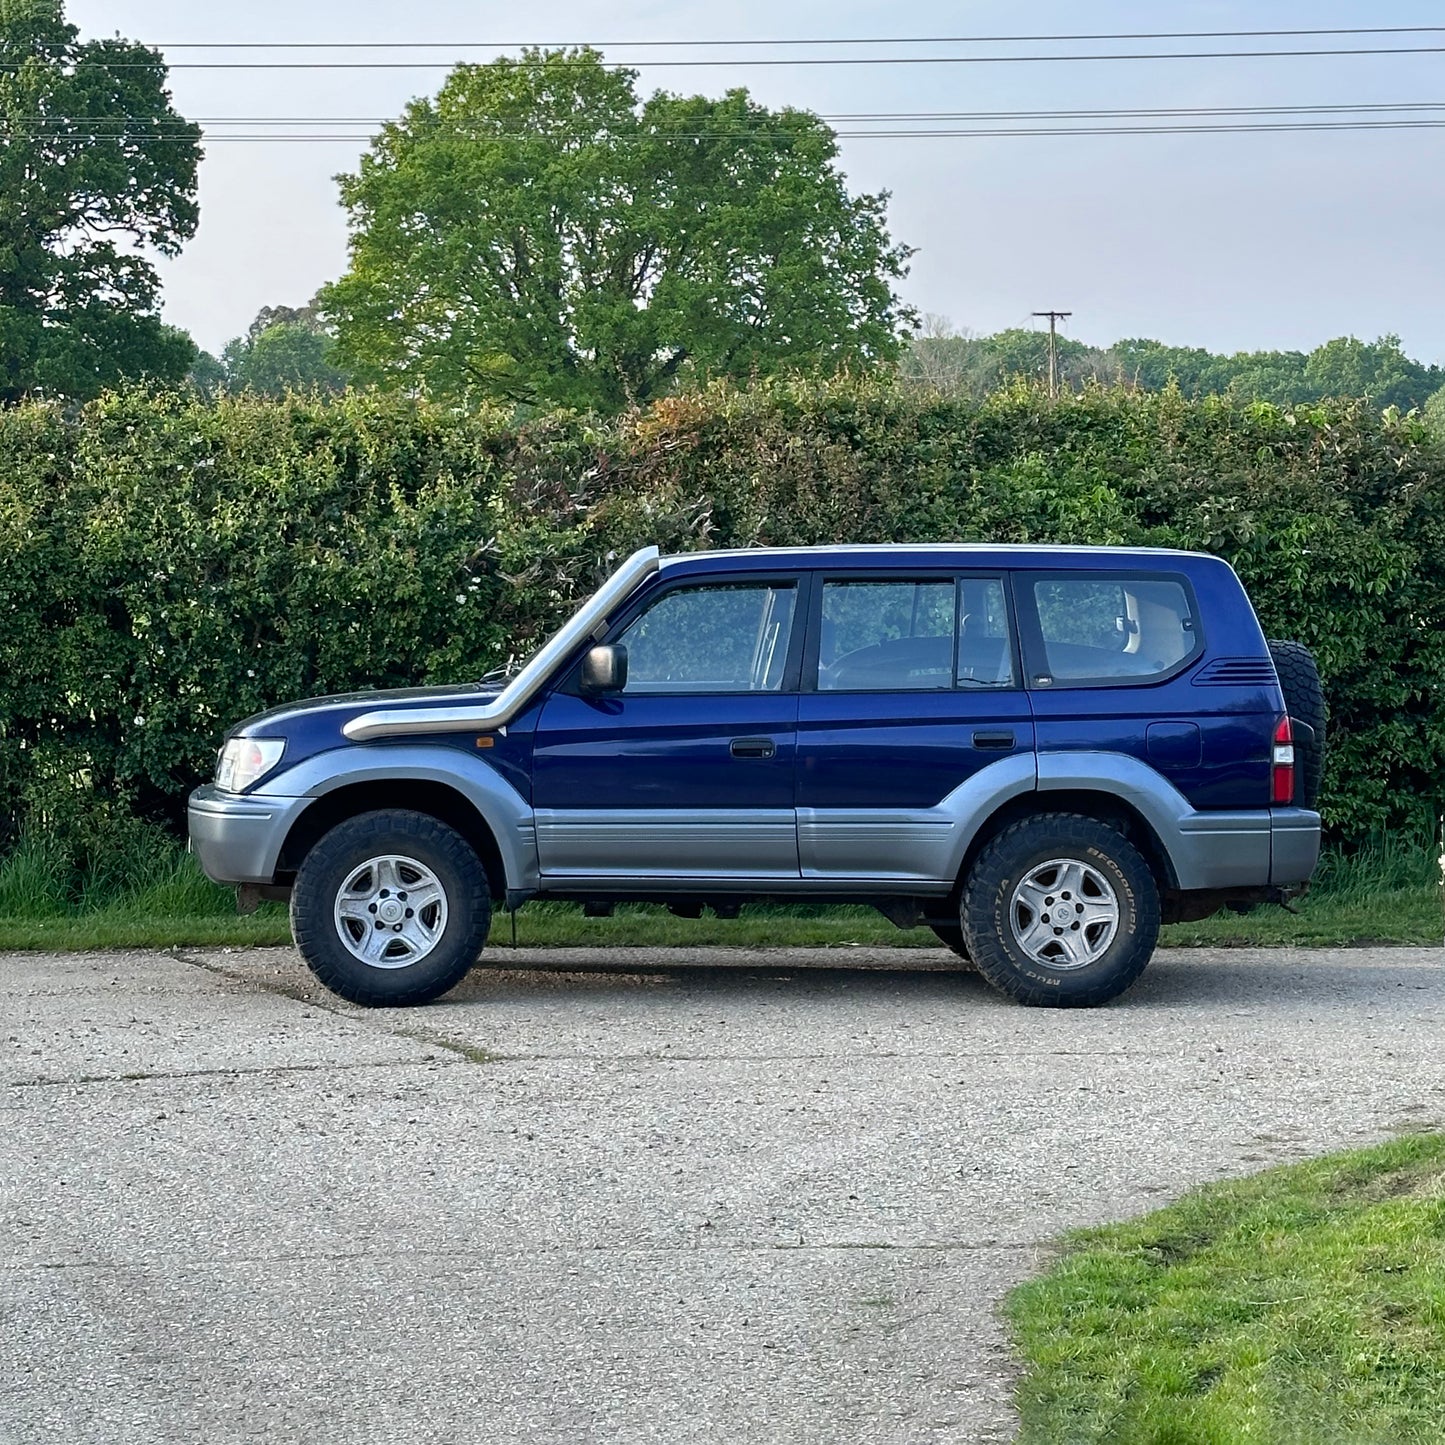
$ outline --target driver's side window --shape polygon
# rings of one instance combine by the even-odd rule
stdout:
[[[796,587],[792,582],[738,583],[679,588],[662,595],[616,639],[628,650],[628,678],[624,694],[665,693],[728,693],[781,690],[795,611]]]

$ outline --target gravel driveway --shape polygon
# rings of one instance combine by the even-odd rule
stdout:
[[[1058,1231],[1151,1208],[1195,1184],[1445,1118],[1445,950],[1165,952],[1119,1005],[1092,1012],[1027,1011],[1001,1002],[973,977],[926,970],[943,952],[849,950],[866,973],[817,969],[832,953],[500,950],[448,1000],[422,1011],[364,1013],[318,992],[289,951],[0,957],[0,1441],[9,1442],[459,1442],[728,1442],[1000,1441],[1012,1435],[1010,1363],[994,1308],[1009,1286],[1042,1264]]]

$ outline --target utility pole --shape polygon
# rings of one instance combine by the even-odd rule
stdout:
[[[1035,317],[1047,317],[1049,321],[1049,391],[1051,399],[1057,399],[1058,394],[1057,371],[1057,321],[1073,316],[1071,311],[1048,310],[1032,312]]]

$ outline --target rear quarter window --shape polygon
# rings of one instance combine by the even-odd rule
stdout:
[[[1035,638],[1029,680],[1035,687],[1068,684],[1112,684],[1155,681],[1174,675],[1201,653],[1203,645],[1192,588],[1184,577],[1113,574],[1057,574],[1027,577],[1021,591],[1021,604],[1032,608]]]

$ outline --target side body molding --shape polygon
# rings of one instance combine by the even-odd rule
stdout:
[[[798,809],[799,856],[804,880],[852,880],[899,885],[902,891],[914,891],[906,885],[926,885],[930,891],[948,891],[956,878],[968,847],[980,827],[1002,804],[1035,788],[1035,755],[1030,751],[1004,757],[978,770],[935,805],[925,809]]]
[[[534,816],[531,806],[492,766],[458,748],[423,743],[372,748],[346,747],[317,754],[280,775],[274,795],[280,800],[317,800],[338,789],[368,782],[427,781],[447,786],[472,803],[492,831],[502,857],[507,889],[535,890],[538,885],[538,865]],[[270,870],[274,870],[286,837],[279,832],[272,842]],[[264,784],[247,798],[260,802],[269,797]],[[289,812],[291,827],[305,813]]]
[[[1040,752],[1037,762],[1040,804],[1046,806],[1049,791],[1087,791],[1116,797],[1132,806],[1149,823],[1168,856],[1179,887],[1186,890],[1257,886],[1270,877],[1271,819],[1270,810],[1197,811],[1171,783],[1147,764],[1119,752]]]

